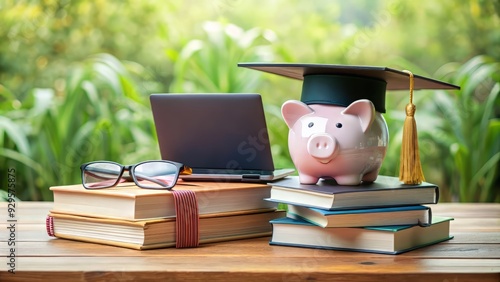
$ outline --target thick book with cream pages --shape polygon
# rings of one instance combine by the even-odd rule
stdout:
[[[54,211],[79,215],[134,220],[175,217],[174,199],[171,191],[144,189],[138,187],[133,183],[126,182],[112,188],[89,190],[85,189],[81,184],[76,185],[56,186],[51,187],[54,197]],[[191,190],[195,192],[198,204],[199,214],[210,214],[236,211],[275,208],[276,204],[262,200],[269,197],[271,186],[265,184],[253,183],[225,182],[186,182],[179,180],[174,189],[179,190]]]
[[[48,228],[54,237],[93,243],[103,244],[142,250],[159,248],[172,247],[176,245],[176,218],[141,220],[135,221],[74,215],[55,212],[50,212],[51,222]],[[270,236],[272,229],[270,221],[284,216],[286,212],[273,209],[262,209],[258,210],[233,212],[205,215],[200,215],[199,222],[199,243],[202,244],[240,239]]]

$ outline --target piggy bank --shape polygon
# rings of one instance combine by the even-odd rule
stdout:
[[[330,105],[314,104],[307,105],[302,102],[294,100],[286,101],[282,106],[282,115],[289,128],[289,134],[288,138],[290,155],[299,175],[299,181],[303,184],[316,184],[320,178],[325,179],[334,179],[339,185],[359,185],[362,181],[371,182],[376,180],[383,160],[385,156],[388,143],[388,131],[386,122],[382,115],[376,111],[372,102],[368,100],[362,99],[355,101],[346,107]]]

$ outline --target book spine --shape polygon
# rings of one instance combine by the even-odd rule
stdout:
[[[427,222],[421,222],[419,221],[418,225],[424,227],[430,226],[432,223],[432,209],[428,207],[426,207],[427,209],[427,214],[428,218]]]
[[[434,204],[437,204],[439,201],[440,195],[439,188],[437,185],[435,188],[435,193],[436,197],[435,195],[435,200]]]

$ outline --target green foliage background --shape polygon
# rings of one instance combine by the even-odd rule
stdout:
[[[369,0],[320,0],[314,1],[292,0],[249,1],[235,0],[197,1],[47,0],[4,0],[0,4],[0,184],[6,191],[8,170],[15,168],[17,197],[24,200],[52,200],[49,186],[79,183],[79,165],[87,161],[103,159],[127,163],[160,158],[148,98],[151,93],[178,92],[257,92],[263,95],[276,167],[291,166],[287,145],[287,128],[281,118],[280,107],[285,100],[300,98],[301,82],[237,67],[237,63],[252,61],[374,65],[403,69],[460,85],[461,91],[418,91],[415,98],[422,160],[427,181],[436,183],[441,187],[442,201],[465,201],[500,202],[500,107],[499,103],[500,81],[500,3],[494,0],[439,1]],[[406,92],[388,93],[388,112],[385,116],[390,130],[390,145],[381,174],[398,175],[401,128],[408,96]]]

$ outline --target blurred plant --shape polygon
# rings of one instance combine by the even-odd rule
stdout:
[[[175,63],[174,72],[175,78],[170,87],[170,92],[187,93],[260,93],[258,87],[262,84],[259,79],[262,74],[256,71],[236,67],[239,62],[261,62],[274,60],[274,54],[270,44],[276,39],[273,32],[256,28],[245,30],[235,25],[221,22],[206,22],[202,25],[206,37],[189,41],[180,52],[172,49],[167,50],[167,54]],[[290,163],[286,142],[287,126],[282,122],[279,107],[271,103],[267,103],[271,97],[263,95],[270,140],[272,148],[275,165],[281,167]]]
[[[246,31],[236,25],[210,21],[203,24],[203,29],[205,33],[205,38],[190,40],[180,52],[172,49],[167,49],[167,55],[175,62],[174,73],[175,77],[170,87],[170,92],[196,92],[227,93],[250,92],[255,91],[259,74],[254,71],[238,69],[237,63],[248,61],[269,61],[274,59],[273,52],[270,44],[276,39],[272,31],[255,28]]]
[[[0,202],[4,201],[8,201],[8,195],[7,191],[1,190],[0,191]]]
[[[17,194],[21,199],[40,200],[49,200],[53,196],[47,188],[53,185],[75,184],[80,181],[79,166],[86,161],[104,159],[126,163],[158,157],[154,126],[147,100],[137,92],[132,78],[125,65],[110,55],[102,54],[94,56],[83,62],[74,66],[67,80],[57,80],[54,89],[33,89],[25,101],[12,104],[20,104],[15,111],[3,108],[0,118],[0,169],[5,176],[7,168],[16,168]]]
[[[409,69],[421,75],[438,78],[460,86],[462,90],[446,91],[432,91],[428,90],[418,91],[414,97],[414,102],[417,107],[416,115],[421,159],[426,180],[440,186],[441,201],[500,202],[499,182],[500,158],[500,121],[498,117],[500,113],[500,64],[490,57],[484,56],[476,56],[464,64],[455,63],[443,65],[437,73],[432,75],[427,73],[416,65],[402,58],[393,59],[392,63],[400,69]],[[388,125],[390,134],[390,144],[381,170],[381,174],[398,176],[402,133],[402,126],[405,115],[403,110],[409,98],[405,95],[390,93],[387,97],[388,108],[393,109],[384,115]]]
[[[175,3],[152,0],[127,2],[119,0],[97,1],[86,1],[76,0],[70,1],[48,0],[1,0],[0,5],[0,83],[15,93],[16,97],[24,97],[34,87],[52,87],[51,83],[58,77],[63,77],[70,69],[68,62],[82,61],[91,54],[102,53],[112,54],[118,58],[137,62],[150,68],[158,81],[168,75],[164,67],[167,58],[151,55],[161,53],[169,33],[165,29],[165,18],[170,18],[174,12]],[[161,32],[162,38],[157,37]]]
[[[0,3],[0,57],[0,173],[12,166],[19,167],[18,182],[24,199],[49,199],[47,184],[73,183],[79,179],[63,179],[62,171],[73,171],[82,158],[115,158],[119,161],[155,157],[157,145],[153,144],[154,134],[145,99],[137,93],[170,92],[260,92],[263,96],[273,152],[277,166],[289,166],[286,126],[282,120],[279,107],[285,99],[299,99],[301,82],[236,67],[240,61],[285,61],[294,62],[369,65],[381,65],[411,70],[421,75],[427,75],[446,62],[459,61],[480,54],[486,54],[498,61],[500,49],[496,48],[500,38],[498,0],[468,0],[458,4],[453,0],[416,2],[400,0],[376,1],[364,0],[339,2],[322,0],[314,2],[279,0],[256,6],[252,1],[239,1],[222,6],[218,3],[189,0],[123,2],[118,0],[103,1],[7,0]],[[482,164],[477,152],[479,143],[465,143],[465,139],[473,140],[472,130],[481,126],[479,121],[468,131],[458,123],[449,125],[452,116],[436,116],[436,108],[443,112],[434,102],[438,96],[432,91],[423,91],[416,96],[417,113],[422,157],[427,178],[447,191],[473,182],[458,180],[456,164],[462,158],[463,169],[475,159],[474,170]],[[383,168],[385,174],[397,175],[401,123],[405,113],[401,110],[389,112],[385,116],[391,133],[391,143]],[[129,74],[109,64],[112,57],[105,59],[108,63],[99,63],[96,58],[74,65],[88,56],[100,52],[109,53],[123,61],[130,60],[139,64],[115,62],[122,67],[143,74],[145,66],[151,77],[138,83],[130,78]],[[479,106],[468,105],[468,115],[478,116],[482,109],[480,95],[460,93],[460,97],[470,95]],[[395,95],[387,95],[391,109],[403,109],[406,99],[400,104]],[[482,66],[479,74],[464,75],[466,81],[479,79],[487,68]],[[403,58],[415,64],[391,64],[394,57]],[[209,19],[224,19],[218,22],[206,22],[200,37],[199,22]],[[451,93],[446,99],[455,108],[459,100]],[[474,177],[483,187],[493,175],[486,178]],[[460,113],[464,126],[471,124],[465,113]],[[119,143],[108,149],[110,139]],[[124,116],[128,116],[126,123],[117,121]],[[113,82],[104,77],[121,77]],[[161,54],[167,45],[167,57]],[[453,73],[458,67],[454,66],[447,74]],[[476,92],[483,92],[481,83]],[[493,141],[484,141],[488,147]]]
[[[446,168],[442,171],[444,180],[448,183],[454,194],[460,202],[500,202],[499,178],[500,164],[500,106],[500,63],[486,56],[477,56],[460,66],[455,64],[443,66],[440,73],[450,76],[452,82],[461,86],[461,90],[452,94],[441,91],[434,93],[432,102],[428,106],[435,115],[432,128],[421,135],[423,140],[432,142],[437,149],[433,158],[426,161],[439,163]]]
[[[343,40],[341,44],[347,44],[353,47],[347,54],[350,65],[359,62],[376,65],[386,65],[388,60],[394,56],[402,57],[416,64],[430,72],[449,62],[462,62],[466,59],[481,54],[486,54],[498,60],[500,59],[500,7],[499,0],[466,0],[458,2],[453,0],[429,1],[415,1],[395,0],[367,1],[379,3],[379,9],[370,10],[374,25],[355,25],[352,39]],[[357,6],[355,2],[360,1],[346,1],[349,5]]]

